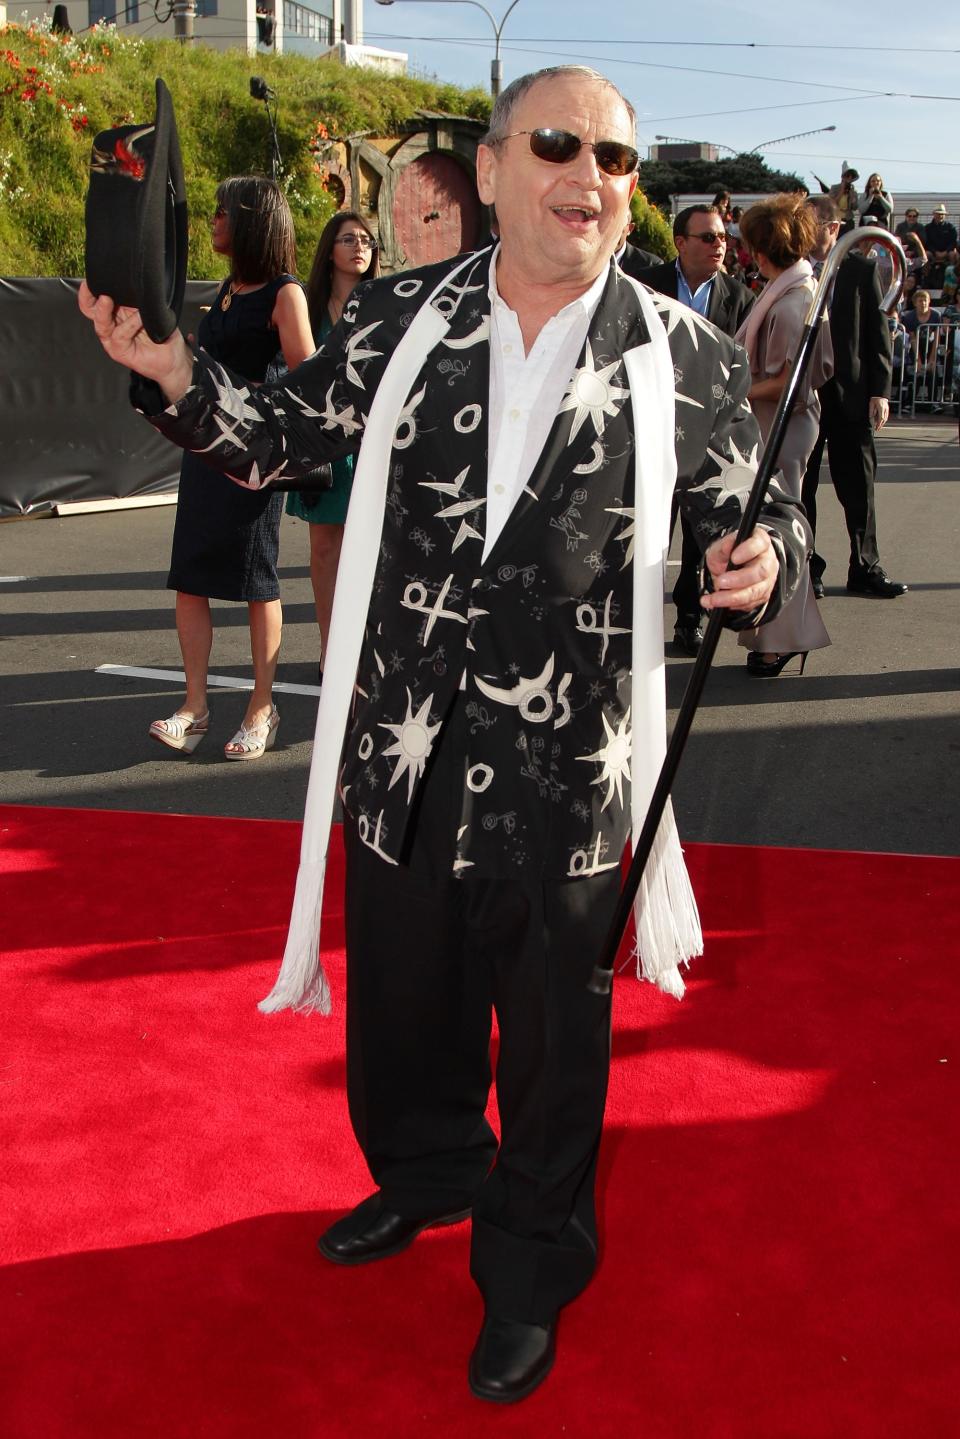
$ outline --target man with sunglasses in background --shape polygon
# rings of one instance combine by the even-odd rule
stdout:
[[[352,1124],[378,1190],[319,1238],[325,1259],[348,1267],[388,1259],[432,1226],[472,1219],[471,1269],[486,1310],[467,1373],[475,1396],[504,1404],[531,1394],[553,1365],[557,1312],[588,1284],[598,1255],[594,1187],[609,1064],[611,999],[586,987],[617,901],[621,852],[645,809],[665,747],[661,569],[677,465],[681,503],[705,549],[711,592],[703,601],[741,627],[769,617],[793,590],[806,555],[804,522],[793,504],[768,500],[760,529],[735,546],[758,442],[744,354],[692,310],[649,292],[612,262],[636,182],[635,112],[606,78],[584,67],[564,66],[519,79],[500,95],[478,157],[479,196],[499,217],[498,246],[358,287],[319,354],[278,383],[252,392],[177,337],[155,347],[140,330],[138,315],[80,293],[108,354],[156,383],[138,383],[135,400],[158,429],[250,486],[359,450],[320,706],[294,920],[281,974],[264,1008],[327,1006],[314,929],[335,780],[345,805],[348,1095]],[[645,972],[674,995],[683,991],[678,966],[700,948],[699,923],[669,812],[647,877],[638,939]],[[499,1018],[499,1143],[486,1119],[492,1010]],[[428,1370],[436,1344],[410,1361]]]
[[[732,338],[753,303],[754,295],[747,287],[722,271],[727,241],[722,212],[714,205],[696,204],[680,210],[674,220],[673,235],[678,258],[633,274],[653,289],[687,305]],[[703,641],[700,589],[701,551],[687,518],[681,514],[681,563],[672,598],[677,611],[673,642],[687,655],[696,656]],[[671,520],[672,535],[679,501],[675,500]]]

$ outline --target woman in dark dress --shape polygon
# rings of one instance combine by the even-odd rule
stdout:
[[[247,602],[255,684],[240,728],[224,749],[230,760],[256,759],[272,746],[280,720],[271,698],[283,624],[276,564],[283,495],[244,489],[205,465],[199,456],[187,453],[183,459],[168,586],[176,591],[176,623],[186,679],[186,700],[170,718],[153,722],[149,735],[171,748],[192,753],[208,730],[207,677],[213,633],[210,598]],[[212,229],[214,250],[230,259],[232,271],[199,326],[198,344],[233,372],[254,383],[260,384],[279,349],[291,369],[314,352],[305,294],[295,275],[294,230],[287,202],[277,184],[263,177],[239,177],[226,180],[218,187]]]
[[[369,227],[356,211],[341,211],[328,222],[320,237],[306,289],[311,325],[319,346],[339,320],[349,296],[359,281],[379,276],[378,245]],[[353,475],[353,455],[332,463],[333,487],[318,494],[291,492],[287,500],[287,513],[309,522],[311,578],[321,643],[321,663],[326,650],[338,565]]]

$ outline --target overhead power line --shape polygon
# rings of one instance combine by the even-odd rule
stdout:
[[[805,50],[837,52],[837,44],[821,45],[792,42],[723,42],[632,39],[602,39],[595,35],[579,38],[551,36],[511,36],[511,43],[518,44],[560,43],[573,45],[594,44],[612,45],[619,48],[625,45],[636,45],[646,47],[748,49]],[[866,51],[899,54],[910,53],[930,54],[931,46],[916,47],[896,46],[872,46],[857,44],[857,53]],[[960,53],[960,48],[948,49],[938,48],[939,54]],[[392,38],[428,38],[437,39],[436,35],[429,37],[394,36]]]
[[[614,63],[625,66],[698,75],[706,75],[729,79],[743,79],[747,81],[837,90],[873,97],[877,96],[944,101],[960,101],[960,96],[930,95],[884,89],[835,85],[827,81],[818,82],[787,77],[774,77],[751,73],[667,64],[661,62],[632,60],[620,57],[577,54],[577,60],[605,64]],[[417,41],[466,46],[470,48],[489,48],[489,42],[471,38],[429,35],[390,34],[366,31],[367,39],[381,41]],[[501,44],[502,53],[547,55],[566,60],[573,58],[565,52],[553,50],[546,47],[531,50],[513,41]]]

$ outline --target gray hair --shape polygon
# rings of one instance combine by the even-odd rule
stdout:
[[[569,76],[592,82],[600,82],[616,93],[629,115],[633,138],[635,144],[637,120],[635,109],[615,84],[597,70],[581,65],[560,65],[531,72],[516,79],[497,97],[492,110],[488,130],[481,143],[489,146],[502,141],[510,132],[515,109],[526,94],[538,83],[558,77]]]

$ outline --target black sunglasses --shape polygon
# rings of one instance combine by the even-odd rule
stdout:
[[[592,149],[599,169],[605,173],[614,176],[630,175],[637,167],[638,153],[634,148],[622,142],[610,140],[602,140],[595,143],[583,141],[576,135],[568,131],[550,128],[538,128],[511,133],[498,138],[494,143],[521,135],[528,135],[531,151],[536,157],[551,163],[562,164],[572,161],[584,145]]]

